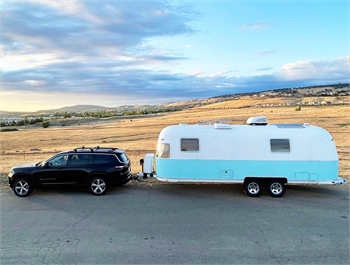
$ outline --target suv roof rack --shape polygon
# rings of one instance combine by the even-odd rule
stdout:
[[[97,147],[93,147],[93,149],[107,149],[116,150],[120,148],[112,147],[107,147],[95,146]]]
[[[82,147],[78,147],[74,149],[73,148],[74,152],[78,152],[78,150],[90,150],[92,153],[94,150],[103,149],[108,150],[112,152],[116,150],[121,150],[115,147],[99,147],[101,146],[90,147],[80,146]]]
[[[73,148],[74,152],[77,152],[79,150],[92,149],[90,148],[85,148],[85,146],[80,146],[82,147],[78,147],[74,149]]]

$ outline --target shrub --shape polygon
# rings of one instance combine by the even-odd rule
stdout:
[[[3,132],[17,131],[19,130],[16,128],[3,128],[5,129],[1,129],[0,131]]]
[[[295,111],[300,111],[301,110],[301,106],[299,105],[295,107]]]
[[[43,128],[48,128],[50,125],[51,124],[47,121],[46,121],[42,123]]]

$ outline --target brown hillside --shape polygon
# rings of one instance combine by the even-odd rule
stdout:
[[[350,179],[350,121],[349,117],[350,109],[349,105],[312,106],[302,107],[300,111],[295,111],[295,106],[285,107],[246,107],[256,104],[279,104],[289,99],[283,98],[243,98],[239,100],[227,101],[181,111],[157,115],[148,115],[133,117],[121,117],[110,119],[100,119],[90,123],[83,123],[79,120],[70,119],[69,126],[56,126],[45,129],[40,127],[26,129],[19,127],[17,132],[1,132],[1,165],[0,172],[2,176],[1,183],[6,184],[6,176],[12,166],[27,162],[45,160],[57,152],[81,146],[112,146],[125,149],[132,161],[132,166],[134,174],[140,170],[139,161],[146,153],[154,152],[159,132],[167,125],[183,123],[193,124],[200,122],[223,122],[233,124],[244,124],[249,117],[263,115],[268,117],[270,123],[307,123],[323,127],[331,133],[336,143],[340,161],[339,175],[346,178]]]

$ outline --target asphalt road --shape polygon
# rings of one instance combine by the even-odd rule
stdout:
[[[285,195],[281,198],[273,198],[264,193],[258,199],[245,196],[240,185],[150,184],[131,184],[110,189],[107,195],[99,197],[91,196],[84,188],[77,191],[70,189],[36,189],[29,197],[19,198],[9,189],[0,189],[1,221],[1,264],[349,264],[349,186],[288,186]]]

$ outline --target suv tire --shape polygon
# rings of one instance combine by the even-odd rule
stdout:
[[[89,188],[91,193],[94,195],[98,196],[103,195],[107,192],[108,186],[107,182],[105,177],[100,176],[96,176],[92,178],[89,184]]]
[[[33,185],[29,179],[24,177],[21,177],[16,180],[13,185],[12,188],[15,194],[16,195],[20,197],[25,197],[31,194],[33,190]]]

